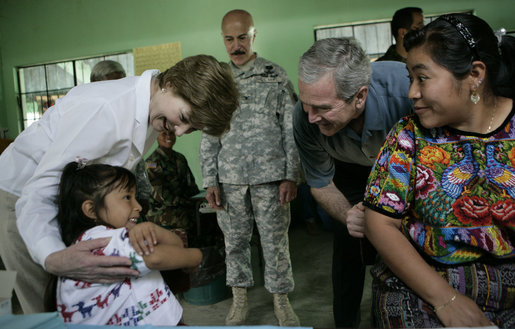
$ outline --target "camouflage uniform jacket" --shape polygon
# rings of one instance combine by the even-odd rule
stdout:
[[[150,198],[152,191],[152,187],[149,181],[148,176],[146,170],[146,164],[144,158],[140,161],[139,161],[134,171],[136,178],[136,187],[137,185],[136,193],[136,197],[138,201],[144,200],[148,200]]]
[[[230,131],[218,138],[203,134],[200,149],[200,156],[203,178],[203,187],[217,186],[217,183],[240,184],[254,185],[276,181],[287,180],[296,181],[298,177],[299,158],[293,135],[292,120],[293,109],[296,98],[293,87],[284,70],[280,66],[258,56],[249,70],[243,71],[231,62],[230,66],[233,72],[240,93],[238,109],[233,114]]]
[[[193,226],[195,213],[195,202],[190,198],[199,192],[193,175],[184,156],[176,151],[170,150],[170,152],[157,148],[146,161],[146,166],[149,179],[153,189],[149,202],[149,210],[146,216],[148,220],[161,225],[173,228],[184,228],[187,232]]]

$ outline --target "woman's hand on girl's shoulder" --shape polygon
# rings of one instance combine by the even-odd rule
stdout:
[[[157,243],[156,229],[159,228],[154,223],[148,222],[143,222],[136,225],[129,229],[129,240],[131,244],[137,253],[142,256],[144,255],[148,255],[154,251],[154,247]]]
[[[139,273],[135,270],[130,268],[131,261],[128,257],[112,256],[104,256],[94,255],[92,251],[100,248],[104,248],[109,242],[111,238],[99,238],[90,240],[78,242],[63,250],[50,254],[46,259],[45,263],[47,271],[55,275],[67,277],[77,280],[95,283],[112,283],[122,281],[127,277],[137,277]]]

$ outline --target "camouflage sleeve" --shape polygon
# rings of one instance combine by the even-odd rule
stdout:
[[[160,206],[173,207],[179,207],[183,206],[190,207],[194,205],[194,201],[190,197],[198,193],[198,189],[186,159],[183,155],[177,152],[173,152],[174,156],[165,155],[162,153],[154,152],[149,158],[147,162],[147,170],[154,188],[153,199],[153,204]]]
[[[221,146],[219,138],[202,133],[202,137],[200,147],[199,156],[200,160],[203,179],[203,188],[218,186],[218,154],[220,150]]]
[[[293,118],[292,118],[294,106],[296,102],[297,95],[296,95],[291,81],[286,76],[282,85],[279,105],[282,110],[282,115],[280,119],[282,130],[282,138],[284,151],[286,155],[286,179],[292,181],[297,181],[299,177],[299,164],[300,162],[297,148],[295,144],[293,133]]]
[[[136,177],[137,195],[137,200],[148,200],[152,193],[152,187],[150,183],[149,179],[147,175],[145,161],[141,160],[137,165],[135,169],[134,173]]]
[[[199,190],[197,184],[196,184],[194,176],[189,166],[185,157],[181,155],[181,160],[184,165],[185,175],[184,173],[185,179],[185,185],[186,185],[185,189],[184,194],[188,199],[195,195],[199,193]]]

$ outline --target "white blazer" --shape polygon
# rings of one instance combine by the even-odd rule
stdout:
[[[90,163],[101,163],[119,166],[132,170],[156,139],[157,135],[149,124],[150,85],[152,76],[160,72],[152,70],[144,72],[141,76],[86,84],[71,89],[66,96],[58,100],[55,105],[48,109],[39,121],[34,123],[20,134],[0,156],[0,189],[19,196],[16,206],[17,227],[34,261],[43,266],[46,258],[49,254],[66,248],[61,238],[56,218],[57,208],[55,203],[61,174],[65,165],[79,157],[88,159]]]

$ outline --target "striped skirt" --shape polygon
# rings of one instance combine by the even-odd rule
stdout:
[[[515,328],[515,264],[512,260],[495,265],[480,263],[461,264],[457,266],[433,265],[434,269],[443,277],[459,292],[473,299],[483,311],[488,318],[500,328]],[[443,327],[434,311],[432,306],[425,302],[392,273],[384,263],[381,261],[372,268],[371,273],[373,278],[372,311],[375,328],[428,328]]]

